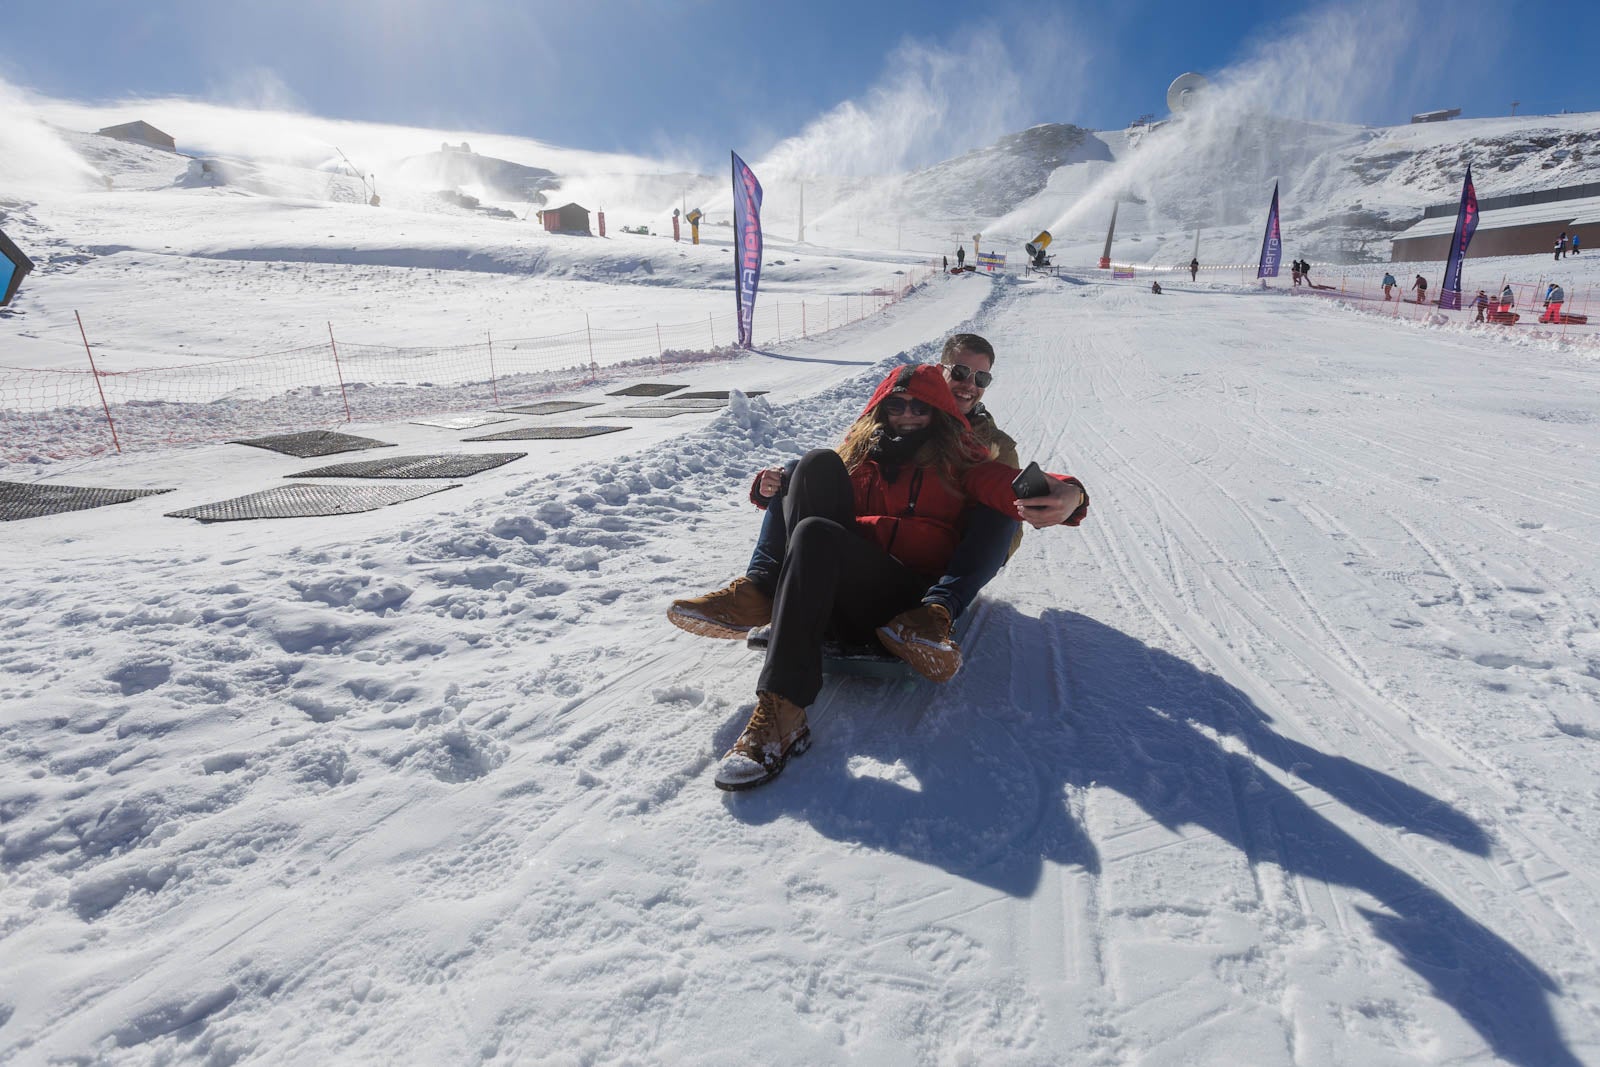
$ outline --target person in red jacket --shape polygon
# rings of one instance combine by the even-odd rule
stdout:
[[[772,471],[759,472],[750,490],[753,501],[763,508],[780,496],[789,535],[774,597],[767,657],[757,684],[757,705],[743,732],[719,764],[715,784],[726,790],[748,789],[771,780],[811,743],[805,713],[822,686],[822,639],[829,631],[846,640],[871,640],[874,636],[924,674],[939,680],[942,649],[920,646],[915,638],[925,615],[945,610],[921,599],[945,568],[960,541],[964,511],[974,503],[1008,515],[1026,513],[1011,486],[1018,469],[989,459],[987,450],[976,442],[940,368],[923,365],[898,368],[882,381],[837,450],[807,452],[782,487],[772,484]],[[1086,514],[1088,501],[1077,479],[1055,474],[1052,492],[1075,497],[1064,524],[1077,526]]]

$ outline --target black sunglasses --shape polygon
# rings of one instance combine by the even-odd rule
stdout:
[[[911,415],[920,417],[931,414],[933,407],[920,399],[890,396],[880,402],[880,406],[887,416],[904,416],[908,411]]]
[[[945,368],[951,381],[956,382],[962,382],[971,377],[979,389],[987,389],[994,379],[992,373],[987,371],[974,371],[971,367],[961,364],[948,364]]]

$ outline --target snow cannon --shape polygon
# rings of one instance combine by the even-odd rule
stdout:
[[[1047,229],[1039,233],[1033,240],[1025,244],[1025,248],[1030,264],[1035,267],[1042,267],[1049,264],[1049,258],[1046,251],[1052,240],[1051,235]]]
[[[32,261],[0,230],[0,306],[4,306],[10,302],[17,292],[23,277],[35,267]]]
[[[704,213],[701,209],[697,208],[689,211],[685,217],[689,223],[691,228],[692,244],[699,245],[699,225]]]

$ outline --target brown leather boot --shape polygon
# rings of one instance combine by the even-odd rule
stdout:
[[[804,709],[783,697],[770,692],[759,692],[757,704],[744,731],[719,763],[715,779],[716,787],[728,791],[746,790],[769,782],[782,771],[789,758],[803,753],[810,746],[810,735]]]
[[[743,639],[750,629],[771,623],[772,599],[747,578],[739,577],[725,588],[698,597],[676,600],[669,606],[668,614],[669,621],[688,632],[703,636],[727,639]]]
[[[948,609],[941,603],[929,602],[902,613],[877,630],[880,643],[926,678],[939,683],[947,681],[957,673],[963,663],[960,646],[950,636],[952,622]]]

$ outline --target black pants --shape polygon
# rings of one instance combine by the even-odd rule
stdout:
[[[772,627],[766,658],[756,689],[781,695],[803,708],[813,703],[822,685],[822,641],[830,633],[844,640],[873,640],[876,628],[919,602],[933,580],[913,571],[856,531],[853,490],[842,460],[832,450],[816,450],[803,457],[790,478],[783,505],[788,540],[774,600]]]

